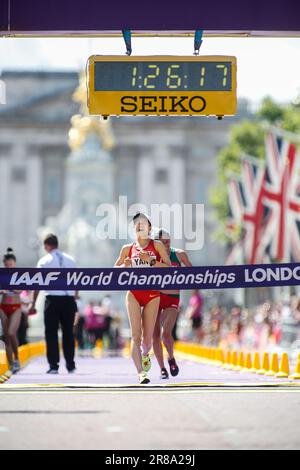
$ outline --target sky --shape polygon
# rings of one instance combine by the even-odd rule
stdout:
[[[300,38],[205,38],[201,50],[201,55],[233,55],[237,57],[238,69],[238,96],[247,98],[255,104],[259,103],[264,96],[270,96],[279,102],[291,102],[300,96]],[[0,72],[6,70],[79,70],[85,67],[88,57],[93,54],[116,55],[125,55],[125,47],[122,37],[118,38],[70,38],[32,39],[0,38]],[[193,38],[133,38],[133,55],[191,55],[193,51]]]

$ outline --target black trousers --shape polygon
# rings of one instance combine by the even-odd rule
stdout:
[[[60,326],[62,330],[63,350],[67,369],[71,370],[75,368],[75,364],[74,360],[75,354],[75,343],[73,329],[77,306],[74,298],[69,296],[46,296],[44,315],[45,327],[45,332],[47,348],[47,358],[51,369],[55,369],[58,370],[60,361],[58,333]]]

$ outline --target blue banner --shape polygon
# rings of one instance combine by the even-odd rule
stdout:
[[[49,291],[58,290],[115,291],[138,290],[167,290],[216,289],[225,289],[285,286],[295,286],[300,285],[300,264],[287,264],[244,265],[238,266],[221,266],[170,268],[132,268],[128,269],[122,268],[86,269],[34,269],[28,268],[0,269],[0,290],[45,290]]]
[[[200,29],[215,31],[265,31],[300,32],[300,3],[296,0],[252,0],[247,2],[215,0],[214,2],[200,2],[196,0],[191,0],[186,4],[182,2],[177,4],[173,1],[153,2],[145,4],[139,0],[132,0],[128,2],[102,2],[98,0],[89,0],[85,2],[77,2],[73,0],[52,0],[47,2],[39,0],[0,0],[0,27],[2,32],[18,33],[22,32],[55,33],[90,33],[102,31],[116,31],[121,32],[124,28],[139,31],[193,31]]]

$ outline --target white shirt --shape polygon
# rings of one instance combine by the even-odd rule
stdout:
[[[72,269],[77,267],[76,266],[74,259],[70,256],[56,249],[50,253],[45,256],[39,260],[37,264],[37,268],[54,269],[68,268]],[[75,296],[75,291],[44,291],[46,296],[50,295],[55,296]]]
[[[107,314],[111,314],[111,313],[113,309],[113,305],[111,297],[105,296],[102,301],[102,306],[104,307],[106,315]]]

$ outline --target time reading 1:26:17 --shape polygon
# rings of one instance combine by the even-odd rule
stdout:
[[[138,67],[136,66],[133,67],[132,76],[132,80],[131,84],[132,88],[137,87],[142,88],[142,85],[138,85],[138,79],[143,80],[143,87],[147,89],[155,89],[156,87],[155,81],[160,75],[160,69],[159,65],[155,64],[148,64],[149,73],[143,77],[138,75]],[[177,89],[182,87],[183,80],[185,83],[182,88],[188,88],[187,82],[188,76],[186,75],[180,75],[181,70],[181,66],[178,64],[173,64],[168,67],[167,71],[167,75],[165,78],[165,86],[169,89]],[[228,73],[228,66],[223,64],[216,64],[216,69],[223,73],[219,74],[220,86],[221,89],[227,87]],[[199,88],[205,87],[206,71],[206,66],[201,66],[199,76]]]

